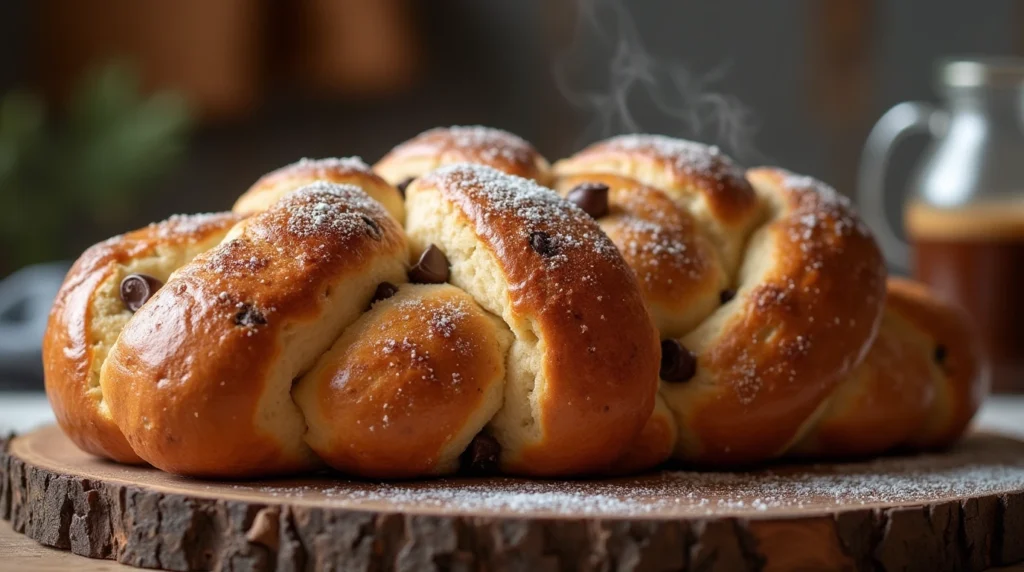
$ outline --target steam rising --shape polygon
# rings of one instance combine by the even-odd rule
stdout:
[[[694,75],[681,63],[658,58],[648,51],[628,10],[617,0],[577,0],[579,12],[570,48],[553,63],[556,85],[567,100],[591,118],[583,134],[581,144],[618,134],[645,132],[660,133],[717,144],[741,161],[749,162],[761,157],[752,144],[756,128],[751,111],[734,96],[713,91],[711,87],[725,76],[728,66],[722,66],[703,75]],[[580,58],[592,54],[605,54],[609,52],[606,85],[580,89],[572,85],[571,72],[582,67]],[[637,117],[643,115],[643,124]]]

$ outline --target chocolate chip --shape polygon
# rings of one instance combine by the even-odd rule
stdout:
[[[367,215],[360,215],[366,226],[367,232],[370,236],[376,240],[381,240],[383,232],[378,223]]]
[[[719,296],[720,300],[720,303],[724,305],[729,302],[735,297],[736,293],[734,290],[729,289],[725,289],[720,292]]]
[[[596,219],[605,216],[609,210],[609,186],[603,183],[591,182],[585,182],[574,187],[566,196],[567,200],[574,203],[592,217]]]
[[[669,339],[661,341],[661,348],[662,352],[660,370],[660,378],[667,382],[684,382],[690,380],[696,373],[697,364],[696,356],[676,340]]]
[[[530,234],[530,245],[533,249],[535,251],[542,256],[547,257],[554,256],[557,252],[553,239],[548,233],[541,231],[535,231]]]
[[[947,350],[946,346],[942,344],[938,344],[935,348],[934,353],[934,360],[939,366],[944,365],[947,357]]]
[[[402,181],[397,184],[396,187],[399,191],[404,199],[406,195],[406,190],[409,185],[414,181],[415,177],[408,177]]]
[[[415,283],[434,284],[444,283],[448,280],[450,273],[448,260],[444,253],[432,243],[423,253],[416,264],[409,270],[408,275],[410,281]]]
[[[387,299],[393,296],[398,290],[397,286],[389,282],[384,281],[378,285],[371,301],[371,305],[379,301]]]
[[[119,294],[121,299],[127,308],[133,313],[139,310],[163,285],[161,281],[151,276],[144,274],[137,273],[127,275],[121,282],[119,288]]]
[[[263,325],[267,323],[266,319],[262,312],[254,306],[250,304],[243,304],[235,315],[234,322],[238,326],[253,327],[259,325]]]
[[[501,450],[501,446],[494,437],[480,433],[475,436],[460,458],[460,462],[463,469],[467,473],[480,475],[493,474],[498,471]]]

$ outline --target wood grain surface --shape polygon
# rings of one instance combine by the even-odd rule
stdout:
[[[8,441],[0,458],[0,516],[11,521],[12,529],[40,543],[94,558],[111,559],[135,566],[175,570],[218,569],[295,570],[331,568],[397,570],[506,569],[559,570],[790,570],[794,569],[987,570],[1024,562],[1024,442],[991,434],[975,434],[950,452],[837,465],[776,466],[749,473],[702,473],[667,471],[639,477],[586,481],[532,481],[517,479],[453,479],[400,483],[354,481],[331,475],[262,482],[211,482],[182,479],[147,468],[113,465],[83,454],[51,426]]]

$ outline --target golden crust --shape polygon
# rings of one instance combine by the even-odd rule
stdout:
[[[880,454],[904,444],[922,429],[936,398],[936,388],[941,372],[933,361],[934,348],[925,341],[925,336],[887,304],[879,330],[866,357],[830,396],[827,405],[809,433],[786,454],[791,457],[828,458],[853,458]]]
[[[502,316],[517,338],[510,356],[510,371],[537,360],[530,391],[520,394],[506,392],[506,404],[496,419],[496,436],[503,445],[502,468],[510,472],[539,475],[583,474],[605,471],[625,451],[651,414],[655,398],[659,349],[657,334],[642,300],[634,275],[609,240],[590,217],[549,190],[483,166],[456,165],[434,171],[412,183],[407,194],[411,235],[419,232],[414,225],[428,202],[435,201],[453,210],[451,226],[468,227],[490,262],[494,264],[500,299],[482,300],[488,296],[470,271],[461,271],[471,264],[451,240],[440,235],[420,236],[447,248],[452,262],[452,282],[470,292],[487,309]],[[521,398],[525,393],[530,401],[530,419],[522,419],[511,413],[512,395]],[[524,423],[530,426],[530,436],[510,448],[511,435],[519,431]]]
[[[393,217],[401,223],[404,219],[404,208],[402,198],[398,190],[376,174],[371,168],[360,159],[354,158],[304,159],[271,172],[263,176],[238,198],[233,208],[233,212],[245,215],[251,215],[267,210],[285,195],[297,189],[317,181],[323,181],[340,184],[351,184],[359,187],[384,206]]]
[[[676,424],[672,414],[659,394],[654,409],[640,433],[627,449],[625,454],[615,462],[610,472],[614,474],[633,474],[656,467],[671,458],[676,446],[678,432]]]
[[[681,341],[698,356],[697,376],[688,382],[663,385],[663,393],[681,428],[679,455],[703,464],[747,464],[778,456],[807,430],[815,412],[866,352],[878,326],[885,297],[885,268],[880,253],[867,228],[858,220],[845,199],[820,182],[776,169],[755,169],[747,176],[774,210],[768,222],[752,235],[740,273],[737,296]]]
[[[428,130],[397,146],[374,165],[374,170],[392,184],[399,184],[409,179],[419,177],[441,166],[464,162],[485,165],[509,174],[531,179],[546,185],[550,179],[550,167],[548,161],[530,144],[522,138],[502,130],[479,126],[453,126]]]
[[[937,380],[935,400],[926,416],[927,422],[909,441],[911,446],[923,448],[935,448],[947,446],[959,438],[968,425],[987,394],[990,386],[989,364],[984,354],[978,337],[974,333],[974,323],[962,308],[939,299],[922,284],[904,279],[894,278],[889,281],[889,306],[923,335],[923,343],[918,352],[931,358],[939,373],[932,377]],[[940,350],[943,354],[941,359],[936,355]]]
[[[103,333],[93,329],[98,297],[113,292],[134,260],[159,257],[164,249],[187,257],[190,251],[218,241],[240,218],[227,212],[209,215],[177,216],[126,234],[117,236],[89,248],[73,265],[55,299],[43,343],[43,361],[46,391],[57,420],[66,435],[82,449],[92,454],[126,463],[142,463],[107,412],[99,384],[98,373],[108,349],[99,338]],[[118,309],[127,315],[119,318],[126,320],[130,312],[119,304]]]
[[[597,221],[636,274],[646,303],[663,337],[680,337],[691,330],[719,306],[721,292],[729,287],[730,279],[716,250],[691,215],[658,190],[626,177],[604,174],[564,176],[558,180],[556,188],[563,196],[582,183],[599,183],[609,186],[609,213]]]
[[[149,463],[168,472],[198,476],[235,477],[291,473],[315,466],[318,462],[302,441],[305,423],[289,396],[292,380],[316,359],[367,305],[378,281],[402,279],[407,246],[401,229],[382,207],[357,188],[320,182],[289,194],[267,211],[241,222],[224,243],[181,268],[133,318],[122,332],[103,369],[101,383],[113,417],[136,452]]]
[[[613,174],[631,178],[660,190],[698,219],[721,252],[727,271],[731,274],[738,263],[746,235],[762,216],[756,193],[744,176],[744,170],[717,148],[690,141],[657,135],[622,135],[592,144],[569,158],[556,162],[553,169],[557,177],[594,174]]]
[[[853,457],[879,454],[899,447],[932,448],[948,446],[960,436],[977,410],[988,388],[986,365],[966,314],[960,309],[939,300],[921,284],[903,278],[890,278],[886,310],[879,332],[865,360],[833,395],[826,410],[812,431],[794,451],[795,455],[821,457]]]
[[[394,296],[374,304],[318,362],[317,366],[299,382],[294,396],[305,414],[309,430],[305,439],[330,466],[344,473],[376,478],[406,478],[451,472],[458,468],[458,456],[500,407],[505,373],[504,364],[511,336],[503,322],[484,311],[468,294],[450,285],[403,285]]]
[[[235,204],[235,213],[168,221],[95,245],[75,264],[57,298],[43,345],[47,391],[63,430],[85,451],[124,462],[143,462],[180,474],[231,478],[292,473],[327,463],[345,473],[378,478],[405,478],[456,471],[460,455],[481,430],[498,440],[503,472],[542,476],[635,473],[672,457],[704,466],[746,465],[781,456],[821,458],[871,455],[901,447],[945,447],[962,434],[988,389],[987,365],[964,311],[939,301],[920,284],[887,277],[877,245],[844,198],[819,181],[777,169],[743,170],[712,146],[652,135],[620,136],[592,145],[553,167],[524,140],[498,129],[454,127],[427,131],[395,148],[372,169],[357,159],[303,160],[262,177]],[[452,285],[406,285],[407,260],[432,242],[448,255]],[[693,353],[697,371],[689,381],[658,381],[658,329]],[[597,221],[532,181],[553,182],[562,194],[583,182],[608,185],[609,211]],[[133,316],[117,298],[116,284],[134,271],[168,282]],[[402,284],[393,296],[369,305],[382,281]],[[406,198],[392,185],[414,178]]]

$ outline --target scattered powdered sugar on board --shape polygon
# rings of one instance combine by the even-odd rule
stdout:
[[[235,489],[255,492],[284,501],[313,502],[363,509],[445,513],[518,514],[614,517],[638,515],[661,515],[671,517],[717,515],[762,515],[770,511],[815,512],[922,503],[1024,490],[1024,443],[987,435],[974,435],[948,453],[885,458],[865,462],[844,464],[779,466],[756,472],[713,472],[667,471],[645,476],[604,480],[552,481],[516,479],[467,479],[449,478],[414,482],[380,483],[328,479],[317,484],[307,480],[288,484],[233,485]]]

